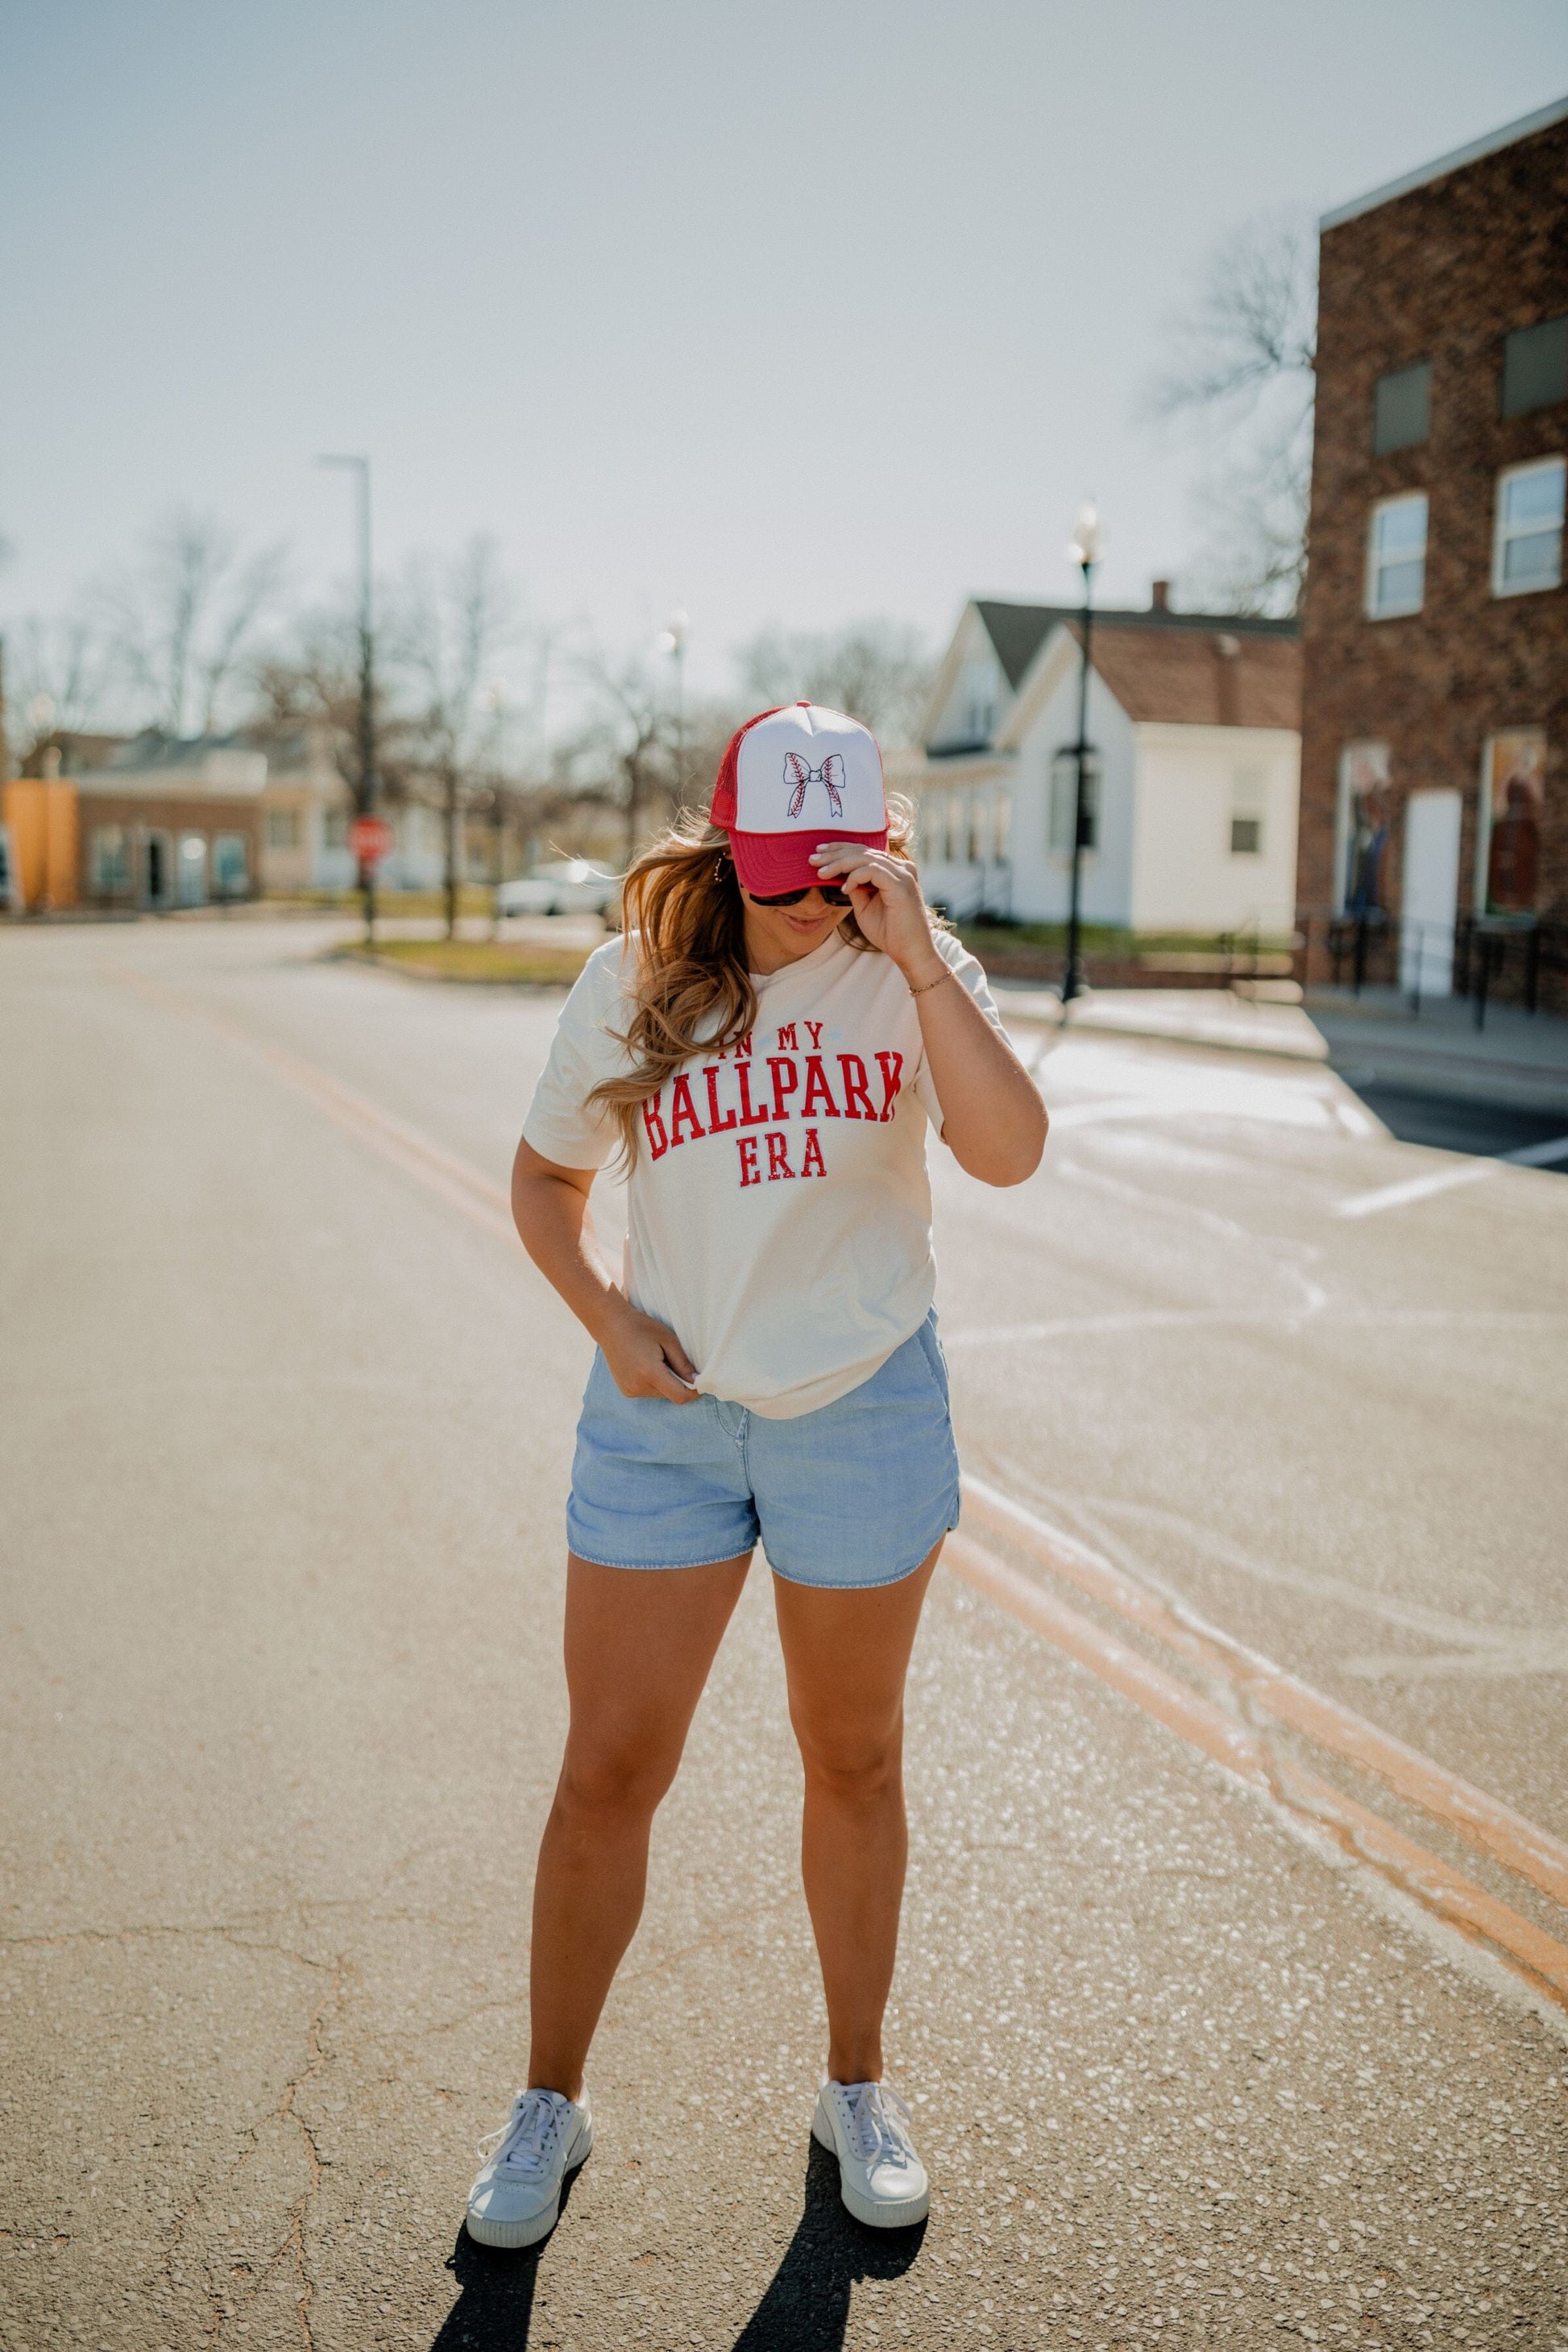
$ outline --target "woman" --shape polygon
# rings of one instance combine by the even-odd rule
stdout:
[[[569,998],[518,1150],[511,1198],[523,1245],[599,1344],[579,1423],[568,1523],[565,1660],[572,1713],[563,1765],[539,1854],[533,1911],[530,2074],[468,2198],[469,2234],[489,2246],[527,2246],[554,2225],[563,2181],[593,2142],[584,2070],[592,2033],[642,1908],[649,1832],[759,1538],[771,1565],[793,1723],[805,1769],[802,1871],[827,1998],[828,2063],[812,2130],[839,2158],[843,2202],[864,2223],[895,2228],[924,2218],[929,2192],[902,2105],[882,2083],[881,2021],[893,1972],[907,1844],[901,1777],[902,1695],[919,1614],[946,1532],[958,1522],[958,1470],[934,1318],[924,1128],[929,1118],[969,1173],[998,1186],[1023,1181],[1039,1163],[1047,1122],[1037,1091],[1007,1045],[978,963],[931,919],[907,852],[908,824],[889,824],[876,741],[843,714],[803,704],[750,720],[726,751],[708,824],[690,817],[637,861],[625,884],[626,936],[595,953]],[[584,1213],[593,1176],[619,1149],[629,1166],[627,1270],[619,1287],[595,1253]]]

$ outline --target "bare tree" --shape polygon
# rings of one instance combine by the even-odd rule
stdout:
[[[34,614],[22,622],[10,649],[6,684],[7,720],[13,748],[20,763],[29,761],[44,744],[87,730],[97,715],[105,683],[106,648],[91,620],[79,614],[52,621]]]
[[[394,666],[408,680],[416,704],[426,763],[435,784],[444,825],[444,879],[447,937],[456,931],[465,804],[482,761],[493,746],[495,705],[485,698],[496,664],[516,637],[516,593],[500,571],[495,541],[478,535],[454,562],[439,572],[422,562],[412,568],[398,604],[394,640]]]
[[[637,658],[616,667],[597,654],[584,656],[576,665],[590,698],[589,725],[569,752],[572,766],[581,779],[586,769],[588,789],[617,780],[625,824],[626,856],[628,866],[640,845],[648,813],[666,816],[673,807],[676,792],[670,714],[663,708],[657,680],[646,662]]]
[[[97,597],[119,673],[132,693],[144,698],[149,717],[173,737],[212,731],[226,691],[239,683],[260,625],[278,599],[284,572],[284,550],[279,545],[245,557],[237,536],[214,517],[180,509],[149,536],[141,562],[106,578]]]
[[[357,605],[345,603],[340,609],[313,612],[300,619],[289,639],[273,646],[247,669],[253,724],[263,733],[313,728],[322,731],[350,801],[357,794],[361,778],[360,727],[361,661]],[[379,686],[376,695],[377,774],[385,798],[395,807],[407,803],[420,746],[418,727],[406,710],[391,707]]]
[[[1231,233],[1211,255],[1197,299],[1171,324],[1169,363],[1150,387],[1145,406],[1158,419],[1189,419],[1201,427],[1212,446],[1197,488],[1204,526],[1193,584],[1242,610],[1293,610],[1304,583],[1315,384],[1316,240],[1310,228],[1294,217],[1262,216]]]
[[[763,631],[740,649],[736,663],[744,689],[758,702],[784,703],[803,698],[857,717],[891,745],[911,740],[930,687],[933,668],[920,633],[903,624],[873,618],[828,633],[787,633],[775,628]]]

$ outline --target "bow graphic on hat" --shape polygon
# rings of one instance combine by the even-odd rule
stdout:
[[[845,763],[842,754],[827,753],[819,768],[813,770],[803,755],[793,751],[784,754],[785,782],[794,785],[788,803],[788,815],[793,820],[800,815],[808,784],[820,782],[826,790],[831,817],[837,819],[843,816],[841,788],[845,776]]]

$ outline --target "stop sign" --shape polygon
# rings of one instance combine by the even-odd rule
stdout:
[[[357,817],[349,829],[349,844],[358,862],[366,866],[377,864],[389,854],[395,844],[394,828],[387,820],[379,816],[370,815]]]

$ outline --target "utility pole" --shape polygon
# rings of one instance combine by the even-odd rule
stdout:
[[[1091,570],[1103,552],[1103,535],[1095,504],[1087,501],[1080,508],[1068,552],[1082,572],[1081,655],[1076,762],[1077,769],[1068,940],[1062,990],[1063,1010],[1083,989],[1080,942],[1081,868],[1088,812],[1088,700],[1091,662]]]
[[[367,456],[334,455],[321,456],[316,462],[322,467],[353,470],[357,474],[358,510],[360,688],[358,720],[359,776],[355,814],[363,818],[376,814],[379,797],[375,740],[370,462]],[[366,945],[373,944],[375,916],[375,859],[360,855],[358,885],[363,903]]]

